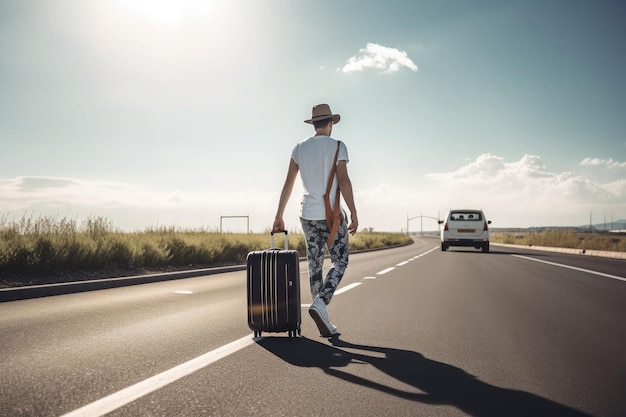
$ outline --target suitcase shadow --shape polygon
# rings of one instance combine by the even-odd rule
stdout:
[[[305,337],[290,338],[280,337],[265,337],[256,339],[257,344],[283,360],[295,366],[304,367],[314,367],[323,369],[347,366],[353,359],[352,355],[339,349],[324,343],[314,341]]]
[[[263,338],[257,340],[257,344],[283,360],[295,366],[320,368],[327,374],[348,382],[373,389],[405,399],[427,404],[453,406],[473,416],[486,417],[511,417],[544,416],[589,417],[589,415],[542,397],[524,391],[501,388],[479,380],[474,376],[457,367],[429,359],[417,352],[392,348],[354,344],[335,337],[330,340],[333,346],[301,337],[287,340],[283,338]],[[413,392],[397,389],[357,375],[349,371],[349,364],[363,364],[373,366],[397,380],[416,388]]]

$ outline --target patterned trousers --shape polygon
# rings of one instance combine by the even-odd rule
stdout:
[[[329,248],[330,257],[332,265],[326,276],[324,281],[323,276],[324,250],[330,231],[326,220],[308,220],[300,218],[305,237],[306,243],[308,266],[311,294],[313,299],[318,295],[327,304],[329,304],[335,291],[339,284],[346,270],[348,263],[348,237],[349,239],[345,213],[342,213],[341,223],[335,236]]]

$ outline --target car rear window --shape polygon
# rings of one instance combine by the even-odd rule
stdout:
[[[450,215],[450,220],[453,221],[481,221],[482,219],[482,214],[479,212],[452,212]]]

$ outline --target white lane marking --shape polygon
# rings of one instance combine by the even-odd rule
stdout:
[[[334,292],[334,295],[338,295],[350,290],[362,284],[362,282],[356,282],[358,283],[353,283],[339,289]],[[301,308],[308,308],[312,305],[310,304],[301,304]]]
[[[428,254],[439,248],[440,247],[433,247],[433,248],[412,258],[411,259],[411,260],[415,260]]]
[[[437,246],[433,247],[432,249],[417,256],[417,258],[424,256],[440,248]]]
[[[357,282],[348,285],[335,291],[334,294],[334,295],[338,295],[345,292],[350,290],[362,284],[361,282]]]
[[[415,260],[428,254],[439,248],[440,247],[436,246],[426,252],[420,254],[406,261],[403,261],[397,264],[396,263],[396,267],[400,267],[405,265],[411,261]],[[385,269],[376,273],[378,275],[382,275],[387,273],[395,269],[395,267],[392,267]]]
[[[362,279],[366,280],[374,280],[377,278],[374,276],[367,276]]]
[[[66,414],[61,417],[100,417],[117,409],[182,378],[211,364],[254,343],[254,339],[251,335],[247,335],[241,338],[186,362],[101,399]]]
[[[175,291],[173,292],[177,294],[192,295],[193,293],[193,292],[189,290],[177,290],[179,291]]]
[[[420,254],[406,261],[401,262],[397,264],[396,263],[396,267],[404,266],[405,265],[410,262],[410,261],[415,260],[432,252],[437,249],[439,248],[436,246],[426,252]],[[395,267],[390,267],[376,273],[376,275],[383,275],[395,269]]]
[[[626,278],[604,273],[599,272],[585,269],[557,263],[537,259],[530,257],[519,255],[510,255],[512,256],[529,260],[533,261],[547,264],[555,266],[574,270],[588,273],[596,275],[610,278],[623,281],[626,281]]]

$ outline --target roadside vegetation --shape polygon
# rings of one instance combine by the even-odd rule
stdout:
[[[81,222],[73,219],[50,217],[23,217],[19,220],[10,220],[6,217],[0,217],[0,287],[5,287],[118,276],[142,273],[245,264],[246,255],[249,251],[266,249],[270,246],[269,233],[255,234],[222,233],[208,230],[191,230],[168,227],[152,227],[140,232],[122,232],[105,218],[93,217]],[[351,250],[377,249],[409,243],[411,239],[399,233],[374,232],[370,229],[350,238]],[[289,249],[296,249],[301,256],[307,256],[303,234],[289,233]],[[284,239],[282,234],[275,237],[277,247],[282,247]]]
[[[569,230],[557,230],[559,229],[536,232],[527,231],[523,232],[492,232],[490,237],[492,242],[530,246],[556,247],[587,250],[626,252],[626,235],[603,232],[589,233],[591,232],[577,232]]]

